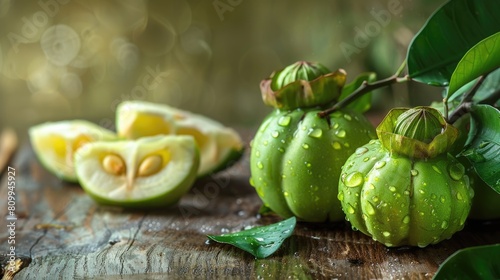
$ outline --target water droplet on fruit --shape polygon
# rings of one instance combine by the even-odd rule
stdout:
[[[307,166],[306,167],[310,168],[312,166],[310,162],[305,162],[303,163]]]
[[[443,229],[447,229],[448,227],[448,222],[445,220],[444,220],[441,225],[442,230]]]
[[[423,248],[427,246],[429,244],[426,243],[421,242],[417,243],[417,246],[421,248]]]
[[[348,204],[347,211],[349,214],[354,214],[355,212],[355,211],[354,207],[350,204]]]
[[[309,144],[305,143],[303,145],[302,143],[302,148],[307,149],[309,149]]]
[[[264,198],[265,194],[262,189],[263,188],[258,187],[256,188],[257,194],[260,196],[258,197]]]
[[[413,169],[410,171],[412,176],[417,176],[419,174],[418,170]]]
[[[350,144],[347,142],[345,142],[344,145],[347,149],[348,148],[350,147]]]
[[[375,215],[375,210],[372,204],[368,202],[365,207],[366,207],[366,210],[367,214],[371,215]]]
[[[264,167],[263,163],[259,161],[257,164],[257,166],[259,169],[263,169]]]
[[[253,177],[250,177],[249,182],[250,185],[254,187],[255,187],[254,181]]]
[[[396,192],[396,190],[397,190],[395,186],[390,186],[389,189],[391,192]]]
[[[442,174],[441,170],[439,170],[439,168],[437,166],[433,165],[432,167],[434,171],[438,173],[438,174]]]
[[[408,224],[410,222],[410,218],[409,215],[407,215],[403,218],[402,222],[405,224]]]
[[[333,129],[337,129],[339,126],[339,125],[340,124],[336,123],[333,125]]]
[[[279,119],[278,124],[281,126],[285,127],[289,125],[291,121],[291,117],[289,116],[283,116]]]
[[[459,163],[454,163],[456,164],[451,164],[448,169],[449,174],[452,179],[457,181],[461,179],[465,173],[465,169],[463,165]]]
[[[352,119],[352,117],[350,115],[346,114],[344,114],[344,118],[349,121],[353,120]]]
[[[360,155],[364,154],[364,153],[368,152],[368,148],[364,147],[359,147],[361,148],[357,148],[355,152],[355,154]]]
[[[261,153],[260,155],[260,151],[256,151],[255,154],[256,157],[260,157]]]
[[[384,231],[383,234],[384,237],[389,237],[391,235],[390,232],[386,231]]]
[[[344,194],[341,190],[341,192],[339,192],[337,198],[340,200],[338,201],[343,201],[344,199]]]
[[[285,151],[285,149],[281,147],[279,147],[278,150],[279,152],[284,153]]]
[[[264,142],[263,140],[263,145],[266,146],[268,145],[268,141],[266,139]]]
[[[274,139],[275,138],[279,137],[279,132],[277,131],[273,131],[271,135]]]
[[[446,201],[445,197],[443,196],[440,197],[440,202],[443,203],[447,202]]]
[[[379,197],[377,196],[373,196],[372,199],[373,202],[377,203],[379,201]]]
[[[344,130],[338,130],[336,133],[336,135],[340,138],[344,138],[346,135],[346,131]]]
[[[336,150],[340,150],[341,148],[341,144],[338,142],[336,141],[332,143],[332,147]]]
[[[459,191],[456,195],[456,197],[458,200],[462,200],[463,198],[460,192]]]
[[[320,138],[322,135],[322,130],[319,128],[315,128],[317,129],[314,129],[308,133],[309,136],[315,138]]]
[[[356,187],[362,184],[364,180],[364,177],[362,173],[356,171],[351,173],[345,178],[345,185],[348,187]]]
[[[289,193],[285,191],[284,193],[283,193],[285,197],[288,197],[289,195]]]
[[[383,168],[386,164],[386,162],[384,161],[379,161],[374,165],[375,169],[379,169]]]

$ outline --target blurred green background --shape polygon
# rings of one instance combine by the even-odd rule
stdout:
[[[258,83],[274,71],[299,60],[320,62],[331,69],[342,68],[348,72],[348,81],[363,71],[376,71],[381,79],[394,73],[403,60],[410,40],[436,8],[445,1],[385,0],[375,1],[221,0],[152,0],[148,1],[134,0],[46,0],[34,1],[0,0],[0,128],[11,126],[24,138],[28,127],[41,122],[68,119],[85,118],[113,130],[115,107],[120,101],[136,99],[164,103],[206,115],[227,125],[239,127],[256,127],[271,109],[262,104]],[[439,90],[410,83],[379,92],[374,97],[374,105],[369,114],[382,116],[390,107],[424,105],[439,98]]]

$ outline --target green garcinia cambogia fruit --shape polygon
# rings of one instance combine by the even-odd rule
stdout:
[[[424,247],[449,238],[456,232],[462,229],[470,211],[472,198],[474,193],[469,184],[469,179],[462,164],[448,152],[457,137],[457,130],[446,122],[438,111],[429,107],[418,107],[411,109],[392,109],[377,128],[378,140],[373,140],[358,149],[348,159],[342,169],[338,197],[348,220],[353,228],[357,229],[389,247],[406,245]]]
[[[345,82],[346,74],[342,69],[332,73],[322,65],[303,62],[297,62],[274,74],[268,79],[262,81],[261,86],[262,96],[265,104],[273,106],[275,110],[266,117],[252,141],[251,150],[251,183],[266,206],[282,217],[296,216],[299,220],[311,222],[342,221],[345,217],[337,198],[340,169],[347,158],[358,147],[375,138],[375,129],[362,114],[346,109],[339,110],[325,117],[321,117],[317,114],[337,101]]]

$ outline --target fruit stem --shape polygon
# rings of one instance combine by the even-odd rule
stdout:
[[[319,117],[323,118],[327,116],[337,110],[344,107],[363,95],[372,91],[376,89],[388,86],[397,83],[409,82],[412,79],[407,75],[403,77],[399,77],[401,66],[397,73],[392,76],[385,79],[381,80],[371,83],[364,81],[359,88],[358,88],[346,98],[338,102],[328,109],[320,112],[318,114]],[[406,64],[404,63],[401,65],[403,66]]]
[[[442,100],[443,104],[444,116],[445,120],[449,120],[449,110],[447,98],[445,98]]]
[[[472,104],[471,102],[464,102],[466,103],[461,103],[450,115],[447,121],[449,124],[453,124],[454,123],[462,116],[469,112],[471,108]]]

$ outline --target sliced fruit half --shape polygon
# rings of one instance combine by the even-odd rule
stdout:
[[[200,167],[198,171],[198,178],[221,170],[227,167],[240,158],[243,152],[243,141],[236,131],[204,116],[161,104],[139,101],[127,101],[120,104],[117,109],[117,115],[116,119],[118,136],[130,139],[136,139],[140,137],[161,134],[190,135],[194,137],[200,149],[201,160]]]
[[[145,137],[135,140],[128,140],[113,142],[97,142],[91,143],[79,149],[75,155],[75,168],[81,185],[88,195],[101,204],[135,208],[141,208],[162,207],[174,204],[190,189],[196,178],[196,173],[199,166],[199,152],[193,137],[189,136],[162,136]]]
[[[33,148],[37,157],[43,166],[49,171],[61,179],[69,181],[76,182],[77,178],[74,170],[73,157],[75,152],[81,147],[91,142],[98,141],[108,141],[117,139],[116,134],[106,129],[88,121],[80,120],[69,120],[71,121],[48,122],[33,126],[29,130],[29,137]]]

